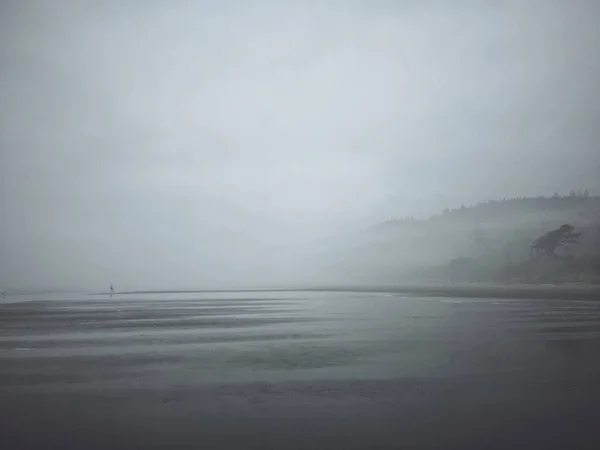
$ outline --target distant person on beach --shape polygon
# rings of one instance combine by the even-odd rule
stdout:
[[[111,283],[110,287],[110,291],[111,297],[114,293],[114,287]]]

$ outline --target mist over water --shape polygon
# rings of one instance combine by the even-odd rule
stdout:
[[[437,264],[458,256],[472,256],[457,239],[444,254],[434,239],[416,241],[410,232],[365,249],[363,230],[391,217],[426,218],[441,211],[488,200],[586,189],[598,195],[600,166],[597,89],[600,61],[596,56],[599,6],[596,2],[449,2],[280,2],[112,2],[66,0],[51,2],[1,2],[0,20],[0,289],[75,287],[102,291],[112,283],[122,290],[295,285],[330,282],[376,281],[401,277],[408,263]],[[362,264],[371,257],[377,261],[367,271]]]

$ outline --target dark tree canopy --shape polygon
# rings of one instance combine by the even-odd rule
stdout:
[[[560,228],[548,232],[538,238],[532,242],[531,247],[532,252],[537,258],[550,257],[556,256],[555,251],[557,248],[565,244],[574,244],[578,243],[577,238],[582,234],[573,232],[574,227],[568,224],[564,224]]]

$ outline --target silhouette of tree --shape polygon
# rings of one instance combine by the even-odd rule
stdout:
[[[577,239],[581,233],[573,233],[574,227],[568,224],[564,224],[560,228],[548,232],[533,241],[530,246],[531,247],[532,255],[537,258],[552,257],[556,256],[555,251],[557,248],[565,244],[575,244],[580,242]]]

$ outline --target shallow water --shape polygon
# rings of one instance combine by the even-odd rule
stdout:
[[[447,441],[445,448],[502,445],[513,439],[532,439],[548,445],[568,444],[572,448],[587,448],[588,438],[599,438],[590,414],[600,400],[600,303],[591,300],[495,299],[414,296],[396,293],[295,292],[151,293],[121,296],[43,296],[0,306],[0,402],[11,407],[2,409],[5,443],[18,442],[31,448],[50,438],[60,441],[71,435],[79,445],[91,445],[90,436],[120,435],[131,445],[148,445],[183,435],[182,446],[197,437],[223,438],[223,449],[239,443],[240,436],[252,436],[260,441],[254,448],[391,448],[401,443],[433,448]],[[411,423],[410,430],[392,425],[400,420]],[[112,448],[125,443],[99,440]],[[552,424],[545,434],[532,429]],[[293,433],[300,441],[290,441],[286,434]],[[330,431],[352,426],[347,433]],[[233,432],[220,435],[225,428]]]

